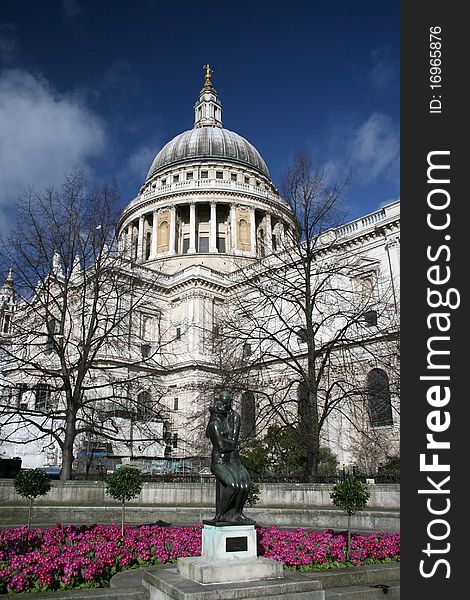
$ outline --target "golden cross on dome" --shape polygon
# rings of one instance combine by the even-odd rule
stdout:
[[[205,80],[204,85],[208,87],[212,87],[212,83],[211,79],[213,72],[209,64],[205,64],[203,68],[205,69]]]

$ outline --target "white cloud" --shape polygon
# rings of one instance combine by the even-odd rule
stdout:
[[[138,147],[126,162],[124,170],[128,175],[138,177],[143,182],[152,163],[152,162],[161,146],[158,142],[154,144],[148,144]]]
[[[395,84],[398,77],[398,69],[395,62],[392,60],[389,47],[380,47],[371,52],[372,67],[368,75],[372,87],[377,91],[386,89],[391,83]]]
[[[399,163],[399,129],[392,119],[380,113],[373,113],[367,120],[357,127],[352,137],[350,148],[351,159],[355,168],[363,179],[369,182],[376,180],[380,177],[393,178],[398,175]]]
[[[67,18],[73,19],[83,14],[82,7],[79,5],[78,0],[62,0],[62,4],[64,12]]]
[[[13,61],[16,57],[19,51],[19,46],[18,44],[16,26],[12,23],[0,23],[0,60],[7,62]]]
[[[43,189],[50,185],[58,185],[63,181],[64,175],[76,166],[88,170],[90,158],[102,152],[105,146],[106,138],[103,124],[93,113],[77,100],[59,93],[55,90],[43,79],[21,70],[8,70],[0,73],[0,178],[0,208],[10,205],[31,185],[36,189]]]

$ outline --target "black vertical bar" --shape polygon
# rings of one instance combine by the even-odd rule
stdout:
[[[466,346],[470,327],[465,313],[468,308],[468,250],[467,216],[470,199],[464,185],[468,170],[466,143],[469,131],[468,107],[464,106],[468,75],[468,22],[463,13],[464,3],[431,1],[424,2],[401,2],[401,141],[402,267],[402,385],[401,389],[402,467],[402,559],[402,598],[456,598],[468,594],[465,565],[468,561],[468,517],[466,485],[468,478],[466,470],[469,389],[464,384],[464,372],[469,369]],[[451,167],[447,169],[435,168],[428,172],[431,163]],[[430,355],[430,348],[450,353]],[[444,444],[436,449],[431,440]],[[434,460],[436,464],[435,471],[429,466]],[[458,462],[463,458],[464,462],[459,469]],[[444,403],[447,392],[451,397]]]

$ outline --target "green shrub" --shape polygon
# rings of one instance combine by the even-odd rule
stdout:
[[[267,475],[280,475],[303,478],[307,460],[307,453],[304,438],[299,429],[293,426],[281,427],[273,424],[268,429],[263,439],[255,443],[252,447],[244,449],[241,454],[241,462],[253,477]],[[318,476],[325,477],[336,474],[338,466],[338,460],[329,448],[322,447],[319,452],[317,474]]]
[[[142,489],[142,475],[139,469],[132,467],[125,466],[118,469],[111,475],[106,478],[106,492],[114,499],[121,501],[122,505],[121,532],[123,538],[124,536],[125,508],[125,502],[131,500],[139,495]]]
[[[251,482],[249,487],[247,500],[246,501],[246,505],[250,507],[252,507],[256,505],[260,498],[260,488],[259,484],[255,482]]]
[[[19,495],[28,499],[29,500],[28,515],[28,520],[27,527],[30,528],[33,499],[46,494],[51,490],[51,483],[49,478],[43,470],[37,468],[29,470],[19,471],[16,476],[14,482],[14,488]]]
[[[251,448],[244,449],[240,456],[241,463],[242,463],[251,475],[260,475],[268,471],[270,462],[268,454],[269,450],[260,443]]]
[[[319,461],[317,473],[319,477],[327,477],[331,476],[336,475],[338,468],[338,460],[336,455],[327,447],[320,447],[319,454]]]
[[[350,551],[351,529],[351,516],[365,508],[370,497],[370,493],[366,485],[351,477],[349,477],[342,482],[335,485],[330,495],[333,504],[347,513],[348,517],[348,538],[347,551],[348,557]]]

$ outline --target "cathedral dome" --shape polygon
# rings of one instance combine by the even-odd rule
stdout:
[[[225,160],[253,168],[262,174],[269,178],[269,173],[266,164],[254,146],[244,138],[236,133],[223,128],[219,125],[211,126],[206,125],[186,131],[178,135],[165,145],[158,153],[153,161],[146,178],[148,180],[167,167],[198,159],[218,159]]]
[[[206,71],[204,86],[200,91],[199,98],[194,107],[195,117],[193,128],[178,135],[166,144],[155,157],[146,177],[146,182],[167,168],[176,166],[199,159],[204,160],[212,159],[230,162],[256,171],[270,180],[270,176],[266,164],[254,146],[244,138],[236,133],[224,128],[221,118],[222,114],[222,106],[212,83],[212,71],[209,65],[205,65]]]
[[[194,125],[168,142],[155,156],[139,193],[126,207],[118,227],[118,236],[121,246],[131,259],[151,264],[162,258],[165,273],[173,273],[197,265],[223,272],[235,271],[239,266],[229,257],[238,256],[249,260],[269,255],[279,247],[286,235],[295,225],[293,211],[279,195],[271,179],[266,164],[255,147],[242,136],[225,128],[222,121],[222,106],[212,83],[212,68],[205,64],[205,80],[194,108]]]

